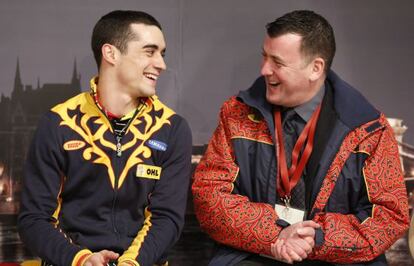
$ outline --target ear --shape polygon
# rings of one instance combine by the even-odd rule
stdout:
[[[314,58],[310,65],[311,69],[310,68],[311,73],[309,78],[310,78],[311,81],[315,81],[321,78],[324,74],[325,65],[325,61],[324,59],[320,57],[315,57],[317,58]]]
[[[112,65],[113,65],[116,63],[117,55],[117,50],[115,46],[106,43],[106,44],[103,45],[101,49],[102,55],[102,60],[101,64],[104,61]]]

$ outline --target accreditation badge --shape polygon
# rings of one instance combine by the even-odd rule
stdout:
[[[280,204],[276,204],[275,206],[275,210],[279,218],[280,219],[284,220],[290,224],[292,224],[300,222],[304,220],[304,217],[305,211]]]

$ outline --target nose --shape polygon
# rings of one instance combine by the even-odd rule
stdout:
[[[261,69],[261,75],[265,76],[272,75],[273,72],[271,66],[269,62],[270,61],[264,58],[263,59]]]
[[[162,55],[158,55],[156,60],[155,61],[154,65],[155,67],[156,68],[160,70],[166,70],[167,68],[166,64]]]

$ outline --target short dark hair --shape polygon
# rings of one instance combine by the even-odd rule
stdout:
[[[91,40],[91,45],[94,55],[95,60],[99,70],[102,58],[101,48],[106,43],[113,45],[122,53],[126,51],[128,42],[137,37],[131,30],[130,25],[133,24],[142,24],[155,26],[162,30],[160,23],[152,16],[147,13],[141,11],[123,10],[115,10],[101,17],[94,27]]]
[[[304,55],[309,57],[318,56],[322,57],[325,61],[325,73],[330,69],[335,53],[336,48],[334,32],[328,21],[320,15],[308,10],[298,10],[286,14],[272,22],[271,22],[266,25],[267,33],[272,39],[288,33],[297,34],[302,36],[301,51]]]

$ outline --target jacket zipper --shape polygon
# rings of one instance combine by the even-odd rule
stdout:
[[[120,134],[115,134],[115,131],[111,123],[112,130],[115,136],[116,144],[116,156],[114,159],[114,176],[115,180],[114,185],[114,193],[112,205],[112,225],[114,233],[117,235],[118,239],[120,239],[120,235],[118,229],[117,231],[116,222],[116,207],[118,190],[119,174],[119,167],[120,163],[118,163],[118,160],[121,160],[122,154],[122,138],[125,133],[126,135],[126,132],[132,122],[138,115],[145,105],[144,103],[141,103],[139,108],[137,108],[134,114],[130,119],[123,129]]]
[[[120,239],[120,235],[118,230],[116,226],[117,222],[116,221],[117,217],[116,212],[117,212],[116,207],[118,191],[119,173],[119,161],[122,155],[122,146],[121,142],[122,140],[122,136],[119,136],[115,135],[116,143],[116,155],[113,161],[114,163],[113,168],[114,166],[114,179],[115,177],[114,184],[114,193],[113,198],[111,216],[112,214],[112,223],[113,231],[117,236],[118,239]]]
[[[116,224],[116,207],[118,187],[118,178],[119,177],[115,176],[115,182],[114,193],[112,205],[112,212],[111,210],[112,216],[112,225],[114,233],[116,233],[117,237],[120,238],[120,235],[117,229]]]
[[[108,121],[112,129],[113,134],[115,135],[116,145],[116,155],[113,161],[114,163],[113,165],[115,182],[114,183],[114,191],[112,205],[111,216],[113,232],[117,235],[118,239],[120,239],[120,235],[118,230],[116,226],[116,207],[118,190],[119,174],[119,165],[118,161],[122,155],[122,137],[126,132],[132,122],[144,108],[147,104],[141,99],[138,107],[133,115],[119,135],[115,133],[115,130],[111,123],[109,118],[106,113],[101,107],[95,100],[95,104],[103,115]]]
[[[122,138],[121,136],[116,136],[116,153],[117,157],[121,157],[122,155],[122,146],[121,142]]]

